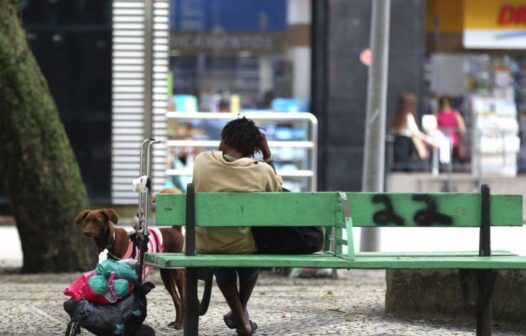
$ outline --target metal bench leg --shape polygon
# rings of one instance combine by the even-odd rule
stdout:
[[[199,274],[198,278],[204,282],[204,288],[202,297],[199,303],[199,315],[204,316],[208,309],[210,301],[213,279],[213,272],[211,268],[202,268],[199,270]]]
[[[477,324],[477,336],[492,336],[492,298],[498,273],[496,271],[488,270],[480,270],[477,272],[478,292],[478,305],[476,314]]]
[[[460,270],[459,274],[463,296],[467,304],[471,309],[476,318],[476,336],[492,336],[492,298],[496,282],[498,276],[498,272],[493,270]]]
[[[197,270],[194,268],[186,268],[185,275],[185,305],[184,328],[183,336],[198,336],[199,318],[199,303],[197,289]]]
[[[477,321],[477,336],[491,336],[492,332],[492,298],[494,289],[498,274],[495,270],[475,270],[477,282],[478,292],[478,296],[475,308],[475,313]],[[479,256],[491,256],[491,236],[490,189],[488,185],[481,185],[481,218],[479,240]]]
[[[199,312],[198,288],[197,284],[198,278],[198,271],[196,268],[188,267],[185,270],[185,300],[184,331],[183,336],[198,336]],[[195,194],[193,184],[189,183],[187,187],[186,208],[186,239],[185,254],[188,256],[195,256],[196,252],[195,229],[196,225],[195,214]]]

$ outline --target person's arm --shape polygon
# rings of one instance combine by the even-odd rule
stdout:
[[[457,121],[459,132],[462,135],[466,132],[466,128],[465,123],[463,119],[463,118],[458,111],[455,111],[455,116]]]
[[[273,162],[273,158],[272,158],[270,149],[265,135],[261,133],[260,142],[260,147],[263,157],[263,161],[270,165],[273,169],[275,172],[275,168]]]
[[[413,115],[412,114],[408,114],[408,126],[411,131],[413,136],[424,142],[426,144],[433,147],[438,147],[438,143],[430,136],[424,133],[419,129],[415,119]]]

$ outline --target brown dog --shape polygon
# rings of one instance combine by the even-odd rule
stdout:
[[[115,226],[118,221],[118,214],[112,209],[93,210],[85,209],[79,213],[75,219],[76,223],[83,226],[83,231],[86,236],[92,238],[95,242],[99,253],[106,249],[108,250],[108,257],[118,260],[124,256],[132,242],[126,230]],[[165,287],[171,296],[174,304],[176,313],[174,321],[168,324],[176,329],[182,329],[184,320],[183,316],[184,312],[183,302],[184,288],[184,269],[160,269],[161,277]],[[180,225],[167,228],[160,228],[165,252],[182,252],[184,240]]]

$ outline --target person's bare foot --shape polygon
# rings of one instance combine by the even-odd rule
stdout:
[[[223,319],[228,328],[232,329],[236,329],[237,327],[237,323],[233,317],[232,314],[234,314],[230,310],[227,314],[223,315]],[[249,319],[249,315],[247,310],[245,310],[245,318],[248,322]]]
[[[250,336],[254,334],[258,327],[256,323],[250,320],[247,320],[247,323],[241,328],[242,327],[238,327],[236,330],[238,336]]]
[[[232,329],[236,329],[237,328],[237,324],[235,320],[232,316],[232,311],[229,311],[227,314],[223,315],[223,319],[228,328]]]

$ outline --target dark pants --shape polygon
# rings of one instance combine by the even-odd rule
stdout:
[[[220,284],[236,284],[238,277],[240,282],[241,283],[245,283],[253,279],[258,272],[260,268],[248,267],[241,267],[237,268],[225,267],[219,267],[214,269],[214,273],[216,277],[216,281]]]
[[[393,147],[393,157],[394,161],[393,170],[400,171],[411,171],[412,158],[414,153],[414,146],[411,138],[404,136],[395,136]]]

